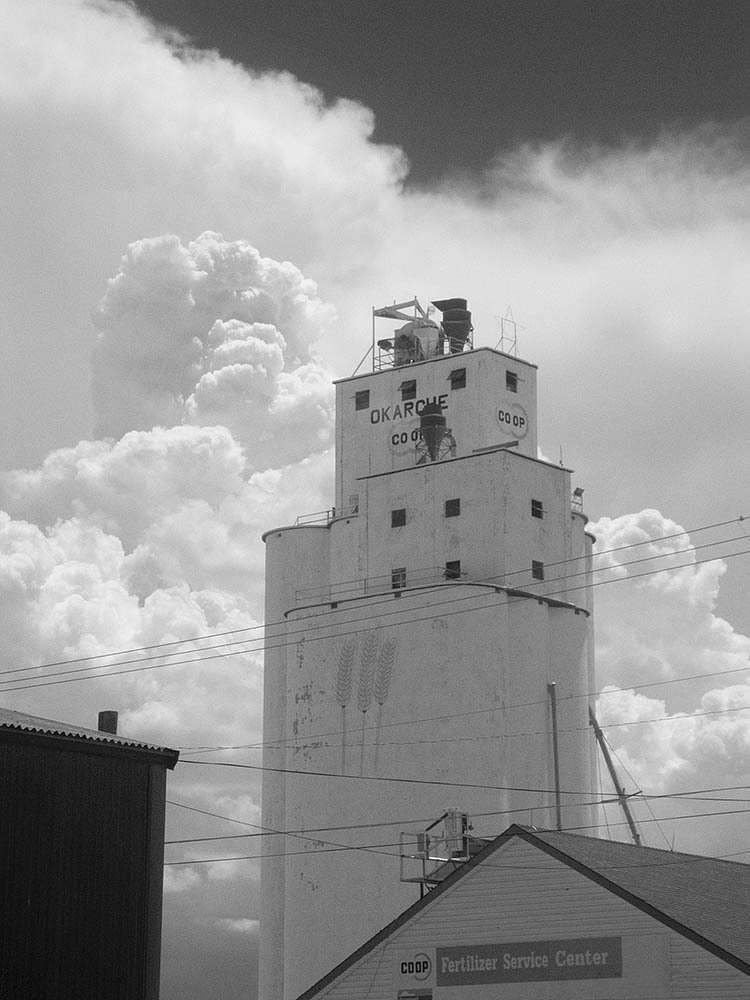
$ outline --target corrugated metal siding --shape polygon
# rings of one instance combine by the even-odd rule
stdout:
[[[0,996],[45,1000],[91,997],[133,1000],[144,996],[148,876],[149,768],[128,757],[46,749],[38,746],[0,746],[0,955]]]
[[[545,940],[560,938],[644,935],[651,940],[658,934],[668,942],[666,988],[654,989],[653,996],[682,1000],[749,1000],[750,979],[716,957],[563,864],[520,841],[513,841],[423,910],[339,979],[317,995],[332,1000],[393,1000],[397,994],[391,970],[395,954],[403,950],[415,951],[442,945]],[[540,998],[592,997],[592,983],[536,983],[532,991]],[[596,996],[629,996],[625,993],[608,991],[607,985],[599,983]],[[497,985],[497,995],[520,995]],[[436,990],[437,998],[448,993],[446,988]]]

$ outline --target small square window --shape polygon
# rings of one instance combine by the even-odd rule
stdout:
[[[409,380],[403,382],[400,387],[402,402],[416,398],[416,380]]]
[[[391,527],[397,527],[404,526],[406,522],[406,508],[400,508],[391,510]]]
[[[355,409],[357,410],[368,409],[370,404],[370,390],[363,390],[355,392]]]
[[[508,370],[506,370],[506,390],[516,393],[518,390],[518,377],[516,373]]]
[[[452,517],[459,516],[461,512],[461,502],[460,498],[445,500],[445,517]]]
[[[542,519],[544,516],[544,511],[542,501],[531,499],[531,515],[536,518]]]
[[[539,580],[544,580],[544,564],[540,561],[532,560],[532,578]]]
[[[466,386],[466,369],[463,368],[453,370],[449,374],[449,380],[451,384],[451,390],[463,388]]]
[[[460,560],[446,561],[444,575],[445,579],[460,579],[461,575],[461,565]]]
[[[392,569],[391,574],[391,583],[392,589],[400,589],[406,586],[406,568],[403,567]]]

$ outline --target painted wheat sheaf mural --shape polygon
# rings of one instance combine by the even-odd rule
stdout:
[[[383,708],[390,690],[398,646],[398,640],[391,636],[383,636],[378,628],[367,632],[361,637],[346,638],[341,644],[338,651],[335,680],[333,689],[335,699],[341,710],[341,774],[347,771],[347,753],[349,749],[350,725],[347,715],[348,707],[361,713],[359,747],[359,773],[364,774],[367,725],[367,713],[377,705],[374,744],[374,769],[378,768],[378,762]]]

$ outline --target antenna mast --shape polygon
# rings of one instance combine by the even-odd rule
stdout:
[[[504,317],[494,316],[495,320],[499,324],[501,332],[501,336],[495,348],[506,354],[518,357],[517,344],[518,325],[513,316],[512,310],[509,304]]]

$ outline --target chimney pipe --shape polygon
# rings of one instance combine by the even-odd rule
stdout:
[[[118,711],[101,711],[98,715],[98,723],[97,727],[99,731],[115,735],[117,734],[118,724]]]

